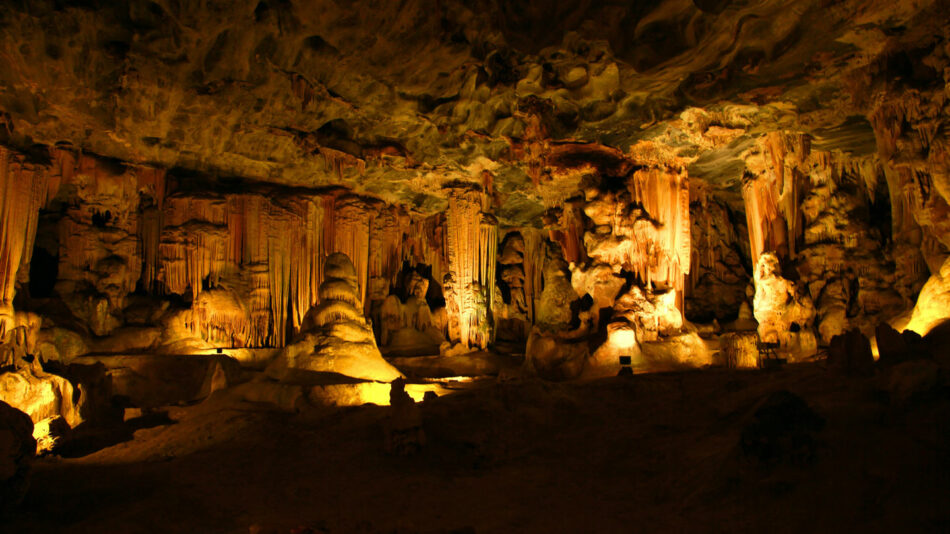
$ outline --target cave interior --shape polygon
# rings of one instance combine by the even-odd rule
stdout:
[[[208,532],[266,534],[336,532],[743,532],[940,531],[950,524],[950,158],[950,3],[944,0],[523,0],[407,0],[403,2],[310,0],[9,0],[0,5],[0,526],[3,532]]]

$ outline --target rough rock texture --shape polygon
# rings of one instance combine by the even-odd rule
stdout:
[[[431,353],[442,336],[444,355],[495,348],[518,353],[534,331],[584,344],[610,361],[632,343],[675,343],[666,348],[692,362],[709,361],[682,320],[707,323],[703,332],[745,329],[750,276],[756,283],[754,310],[761,338],[801,357],[853,327],[867,334],[918,304],[910,325],[923,330],[940,314],[937,287],[924,281],[939,274],[950,250],[949,27],[945,1],[662,1],[641,3],[533,0],[522,7],[489,1],[413,0],[404,3],[249,0],[90,2],[41,0],[0,5],[0,295],[0,346],[5,363],[35,352],[67,362],[81,353],[161,350],[170,354],[284,346],[307,329],[307,312],[334,300],[323,295],[325,258],[339,251],[353,261],[355,297],[344,315],[355,324],[371,317],[378,343],[400,353]],[[423,294],[406,293],[398,278],[406,263],[433,287]],[[760,284],[758,267],[765,256],[786,271]],[[544,272],[549,248],[557,248],[563,269]]]
[[[24,496],[28,487],[33,458],[36,452],[36,442],[33,436],[33,423],[28,415],[4,402],[0,401],[0,514],[8,513],[17,507]]]
[[[283,349],[267,369],[267,374],[275,378],[286,378],[294,375],[295,370],[334,373],[354,378],[384,382],[389,382],[403,375],[383,359],[377,346],[372,329],[363,317],[355,267],[347,256],[341,253],[333,253],[327,259],[324,266],[325,281],[320,285],[321,303],[309,312],[304,322],[306,330],[296,341]]]
[[[912,311],[911,316],[905,328],[913,331],[923,336],[940,323],[950,317],[950,258],[941,267],[939,271],[935,272],[924,285],[920,292],[917,302]]]
[[[581,313],[577,305],[578,296],[571,285],[568,268],[555,247],[549,246],[545,255],[543,271],[544,275],[544,286],[538,307],[537,323],[532,329],[527,341],[525,352],[525,366],[528,370],[546,378],[559,380],[577,377],[583,369],[589,353],[589,348],[586,340],[591,328],[589,312]]]
[[[869,340],[857,329],[853,329],[833,337],[828,350],[828,365],[831,370],[847,375],[869,375],[873,373],[874,360]]]
[[[686,286],[684,314],[688,320],[701,322],[713,320],[728,321],[737,318],[742,303],[746,301],[745,289],[750,277],[743,254],[742,246],[747,242],[747,238],[741,235],[733,220],[735,216],[727,204],[711,195],[706,185],[691,187],[691,202],[690,206],[692,255],[690,268]]]
[[[812,329],[815,311],[810,297],[795,283],[783,277],[777,257],[772,252],[760,255],[755,272],[755,294],[753,306],[755,317],[758,322],[758,333],[761,340],[770,343],[774,343],[788,349],[794,359],[813,355],[816,348],[815,335]]]
[[[730,368],[754,368],[758,367],[760,354],[757,344],[759,340],[757,333],[753,332],[735,332],[724,334],[721,339],[722,352],[725,354],[725,365]]]
[[[56,443],[58,435],[57,429],[63,427],[54,420],[64,420],[66,429],[78,426],[83,420],[80,410],[78,392],[68,380],[62,377],[44,372],[38,364],[0,374],[0,400],[29,415],[35,426],[34,435],[42,451],[51,450]]]

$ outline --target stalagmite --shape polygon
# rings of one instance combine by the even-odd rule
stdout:
[[[382,358],[376,343],[372,329],[367,323],[360,308],[353,304],[359,301],[357,280],[358,274],[352,263],[343,253],[332,253],[327,258],[324,269],[326,279],[321,285],[320,294],[327,297],[309,313],[304,326],[304,331],[295,342],[282,349],[266,371],[269,376],[280,379],[293,380],[297,373],[304,371],[335,373],[355,378],[388,382],[400,377],[401,373]]]

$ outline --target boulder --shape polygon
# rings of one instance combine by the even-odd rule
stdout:
[[[894,365],[914,359],[926,356],[930,353],[925,346],[921,337],[914,330],[897,331],[887,323],[880,323],[875,330],[875,334],[879,356],[878,362],[882,365]]]
[[[931,329],[950,317],[950,259],[947,259],[936,273],[932,275],[924,285],[919,294],[906,329],[913,330],[922,336],[927,334]]]
[[[843,374],[851,376],[872,375],[874,368],[874,361],[870,343],[867,337],[857,329],[852,329],[844,334],[832,337],[828,352],[828,365],[830,369]]]
[[[37,448],[33,433],[34,428],[30,416],[4,402],[0,401],[0,514],[7,513],[13,510],[21,501],[27,490],[32,463]]]
[[[590,353],[586,340],[566,340],[554,333],[543,332],[539,327],[533,328],[526,345],[525,366],[542,378],[553,380],[573,379],[579,376],[584,367],[585,361]]]
[[[76,427],[83,421],[78,403],[79,397],[72,384],[66,378],[44,372],[38,363],[0,375],[0,400],[29,415],[34,424],[35,437],[43,446],[42,451],[51,450],[61,436],[67,433],[63,428],[63,423],[55,420],[62,419],[65,423],[67,429]],[[42,433],[51,429],[56,432],[52,435]]]
[[[112,395],[125,398],[131,405],[142,408],[153,408],[202,400],[216,389],[239,382],[242,376],[240,364],[231,357],[221,354],[199,354],[185,355],[148,353],[127,355],[88,355],[76,359],[74,364],[93,366],[98,363],[104,365]]]

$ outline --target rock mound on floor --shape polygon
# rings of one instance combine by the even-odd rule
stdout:
[[[267,369],[267,376],[278,379],[283,379],[293,375],[295,370],[335,373],[359,379],[389,382],[403,375],[383,358],[375,340],[372,328],[367,322],[359,306],[361,300],[356,272],[350,259],[343,253],[334,253],[327,258],[324,269],[325,279],[319,289],[321,303],[309,312],[303,324],[309,327],[298,340],[281,350]]]
[[[18,505],[27,490],[29,474],[36,448],[36,442],[33,437],[33,423],[28,415],[4,402],[0,401],[0,514],[8,512]]]

